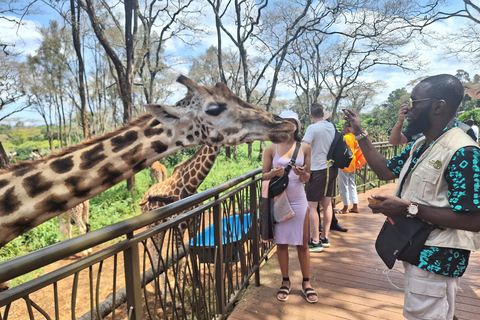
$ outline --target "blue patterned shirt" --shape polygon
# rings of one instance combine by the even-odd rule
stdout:
[[[458,149],[452,158],[444,174],[444,177],[448,185],[448,197],[451,209],[454,211],[460,211],[466,214],[471,211],[480,211],[480,149],[477,147],[466,147]],[[470,251],[458,249],[428,246],[425,246],[420,255],[420,262],[418,266],[422,269],[433,273],[451,277],[461,277],[465,271],[469,261]],[[392,158],[387,165],[391,172],[398,177],[409,155],[414,142],[411,142],[408,146],[402,153]],[[407,176],[420,156],[419,152],[423,149],[424,144],[413,153],[412,161]]]

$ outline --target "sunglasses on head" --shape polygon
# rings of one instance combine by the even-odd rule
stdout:
[[[411,99],[413,98],[409,98],[409,101],[410,109],[413,109],[413,103],[415,102],[426,101],[431,99],[435,99],[433,98],[426,98],[414,100]]]

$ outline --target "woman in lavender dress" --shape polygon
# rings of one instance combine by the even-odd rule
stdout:
[[[303,277],[302,290],[308,303],[316,303],[318,299],[317,295],[311,287],[309,279],[310,261],[310,254],[308,246],[309,235],[308,222],[308,205],[304,189],[303,184],[309,180],[310,173],[310,158],[311,154],[309,145],[302,143],[298,153],[295,165],[289,173],[289,182],[286,192],[290,205],[295,213],[294,217],[285,221],[275,224],[274,230],[277,247],[277,255],[283,279],[281,287],[277,294],[277,299],[281,301],[287,301],[290,290],[289,269],[289,258],[288,245],[296,245],[297,251]],[[290,110],[286,110],[279,116],[296,124],[297,130],[293,132],[288,140],[282,143],[269,145],[265,151],[263,162],[263,180],[269,180],[277,176],[283,176],[285,168],[288,164],[293,155],[297,142],[302,142],[299,135],[300,127],[300,122],[296,113]]]

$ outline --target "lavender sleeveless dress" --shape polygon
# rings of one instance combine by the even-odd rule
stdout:
[[[304,188],[303,183],[298,175],[295,174],[291,168],[289,175],[289,183],[286,190],[287,197],[293,210],[296,213],[294,217],[286,221],[275,224],[274,228],[275,236],[275,242],[278,244],[301,245],[303,244],[303,227],[308,205]],[[278,155],[278,150],[277,150],[273,159],[272,167],[281,166],[286,167],[291,159],[289,158],[283,158]],[[300,166],[304,166],[304,154],[300,149],[295,165]]]

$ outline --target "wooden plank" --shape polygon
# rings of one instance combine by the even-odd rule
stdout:
[[[379,188],[373,189],[364,194],[359,194],[359,213],[338,214],[337,218],[344,227],[349,228],[347,233],[332,231],[330,235],[331,246],[320,253],[311,253],[311,269],[310,280],[319,297],[318,304],[310,304],[306,302],[301,291],[302,276],[295,247],[291,246],[289,250],[290,258],[290,277],[292,284],[289,300],[283,303],[276,299],[276,293],[281,283],[281,275],[276,257],[272,257],[261,269],[261,287],[250,285],[240,299],[229,317],[234,320],[257,319],[320,319],[324,320],[349,319],[374,320],[383,319],[390,320],[405,319],[402,314],[403,306],[403,265],[398,261],[392,270],[387,269],[375,251],[374,244],[379,229],[385,219],[383,215],[372,214],[368,207],[367,198],[370,194],[392,195],[396,184],[388,184]],[[480,256],[476,253],[472,253],[469,266],[461,281],[456,303],[456,315],[461,320],[480,319],[480,281],[477,276],[480,272]]]

